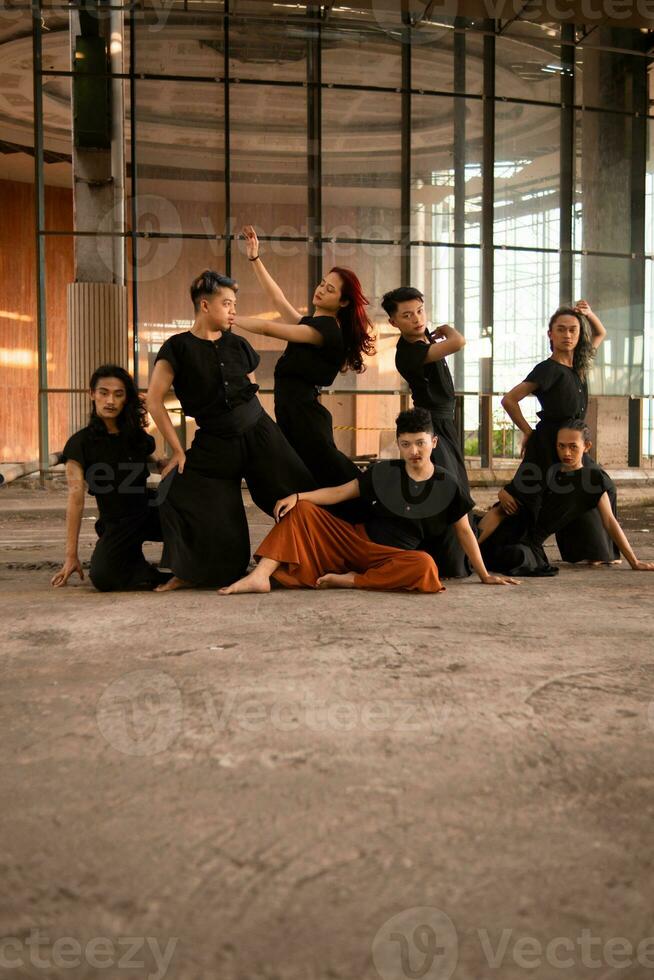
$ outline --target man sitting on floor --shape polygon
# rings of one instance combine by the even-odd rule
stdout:
[[[474,502],[463,492],[456,478],[446,470],[435,468],[431,456],[437,442],[429,411],[419,408],[400,413],[395,423],[401,460],[380,461],[356,479],[340,486],[293,494],[277,502],[274,512],[277,524],[256,550],[259,563],[254,571],[227,588],[219,590],[220,595],[270,591],[270,577],[287,587],[405,590],[433,593],[443,590],[436,564],[430,555],[419,549],[426,536],[435,541],[451,526],[482,583],[492,585],[518,584],[513,579],[488,574],[467,516]],[[360,497],[370,503],[370,518],[363,524],[352,526],[322,508]]]

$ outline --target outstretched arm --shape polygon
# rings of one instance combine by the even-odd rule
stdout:
[[[431,344],[425,358],[425,363],[433,362],[444,358],[451,354],[455,353],[463,348],[466,342],[464,336],[457,331],[452,325],[444,324],[436,328],[433,332],[433,337],[442,338],[438,343]]]
[[[241,232],[246,241],[247,256],[250,261],[259,282],[268,297],[278,311],[283,320],[296,323],[301,319],[301,315],[287,299],[279,286],[268,272],[259,254],[259,241],[254,226],[246,225]]]
[[[632,569],[638,571],[654,571],[654,562],[645,562],[638,560],[631,547],[627,538],[612,511],[608,494],[604,493],[599,501],[598,508],[603,525],[607,532],[629,563]]]
[[[493,585],[499,585],[520,584],[518,580],[506,576],[490,574],[486,568],[475,535],[470,526],[468,516],[465,515],[453,524],[457,538],[462,548],[469,559],[482,584]]]
[[[584,300],[579,300],[575,306],[575,310],[586,317],[591,328],[592,334],[592,345],[594,349],[598,348],[607,336],[606,329],[597,315],[593,312],[588,303]]]
[[[313,491],[308,491],[292,494],[277,501],[274,510],[274,517],[277,522],[286,514],[295,507],[300,500],[307,501],[319,505],[332,505],[358,498],[360,494],[359,482],[355,479],[345,484],[334,487],[323,488]]]
[[[245,317],[237,315],[234,321],[234,326],[254,334],[263,335],[297,343],[306,343],[318,346],[323,346],[323,338],[319,331],[307,324],[293,323],[285,323],[268,320],[258,317]]]
[[[82,466],[74,460],[67,460],[66,465],[66,475],[68,487],[68,494],[66,516],[66,552],[63,567],[51,578],[51,586],[60,587],[65,585],[72,574],[76,573],[83,581],[84,575],[78,553],[79,543],[79,536],[84,507],[85,484]]]
[[[177,465],[179,474],[183,472],[185,463],[185,454],[169,415],[165,407],[164,400],[172,385],[174,378],[174,373],[171,364],[165,360],[160,360],[155,363],[146,398],[147,408],[157,427],[173,450],[173,454],[161,474],[163,479]]]

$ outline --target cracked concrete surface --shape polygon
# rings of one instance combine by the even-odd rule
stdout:
[[[63,494],[10,488],[0,492],[0,578],[4,644],[0,717],[3,732],[0,935],[13,940],[11,977],[165,977],[180,980],[410,980],[620,977],[635,980],[654,975],[654,935],[651,828],[654,815],[654,663],[651,636],[654,576],[622,568],[563,568],[558,578],[523,582],[516,590],[455,581],[439,596],[308,592],[220,598],[211,592],[100,595],[86,581],[55,592],[47,584],[62,555]],[[652,503],[627,499],[621,519],[640,557],[654,559]],[[269,520],[249,508],[254,546],[265,532]],[[83,554],[91,554],[93,521],[83,525]],[[104,964],[85,944],[104,937]],[[68,966],[55,942],[67,938],[78,944],[68,950]]]

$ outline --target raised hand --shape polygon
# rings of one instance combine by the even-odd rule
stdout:
[[[259,255],[259,242],[257,234],[253,226],[251,225],[245,225],[242,230],[241,234],[245,238],[247,255],[249,259],[253,259]]]
[[[580,299],[575,305],[575,311],[580,314],[587,317],[593,314],[590,306],[586,300]]]

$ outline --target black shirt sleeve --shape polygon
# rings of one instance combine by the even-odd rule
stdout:
[[[170,337],[164,342],[156,356],[155,363],[156,363],[160,360],[165,360],[170,364],[174,374],[178,374],[180,367],[180,363],[178,354],[175,349],[175,337]]]
[[[239,336],[239,340],[248,365],[246,373],[252,373],[259,366],[260,360],[260,356],[258,353],[245,338]]]
[[[368,469],[358,475],[357,478],[359,485],[360,497],[367,502],[372,502],[376,497],[374,490],[372,472],[374,466],[370,466]]]
[[[145,454],[146,458],[152,455],[155,451],[156,447],[156,443],[154,437],[150,434],[144,431],[145,443]]]
[[[462,491],[457,484],[452,500],[447,509],[447,524],[453,524],[459,520],[473,509],[474,503],[470,496]]]
[[[399,372],[403,376],[418,373],[423,369],[430,345],[421,341],[413,343],[405,342],[397,349],[396,356],[396,366]]]
[[[323,348],[335,348],[340,347],[342,340],[341,330],[335,318],[328,316],[317,316],[302,318],[301,322],[305,323],[319,332],[323,339]]]
[[[538,363],[524,380],[526,382],[531,383],[536,385],[536,391],[545,392],[551,388],[557,379],[558,376],[555,367],[548,361]]]
[[[72,435],[67,441],[64,447],[62,454],[63,463],[69,460],[75,461],[80,464],[86,470],[86,455],[84,449],[84,430],[80,430]]]

